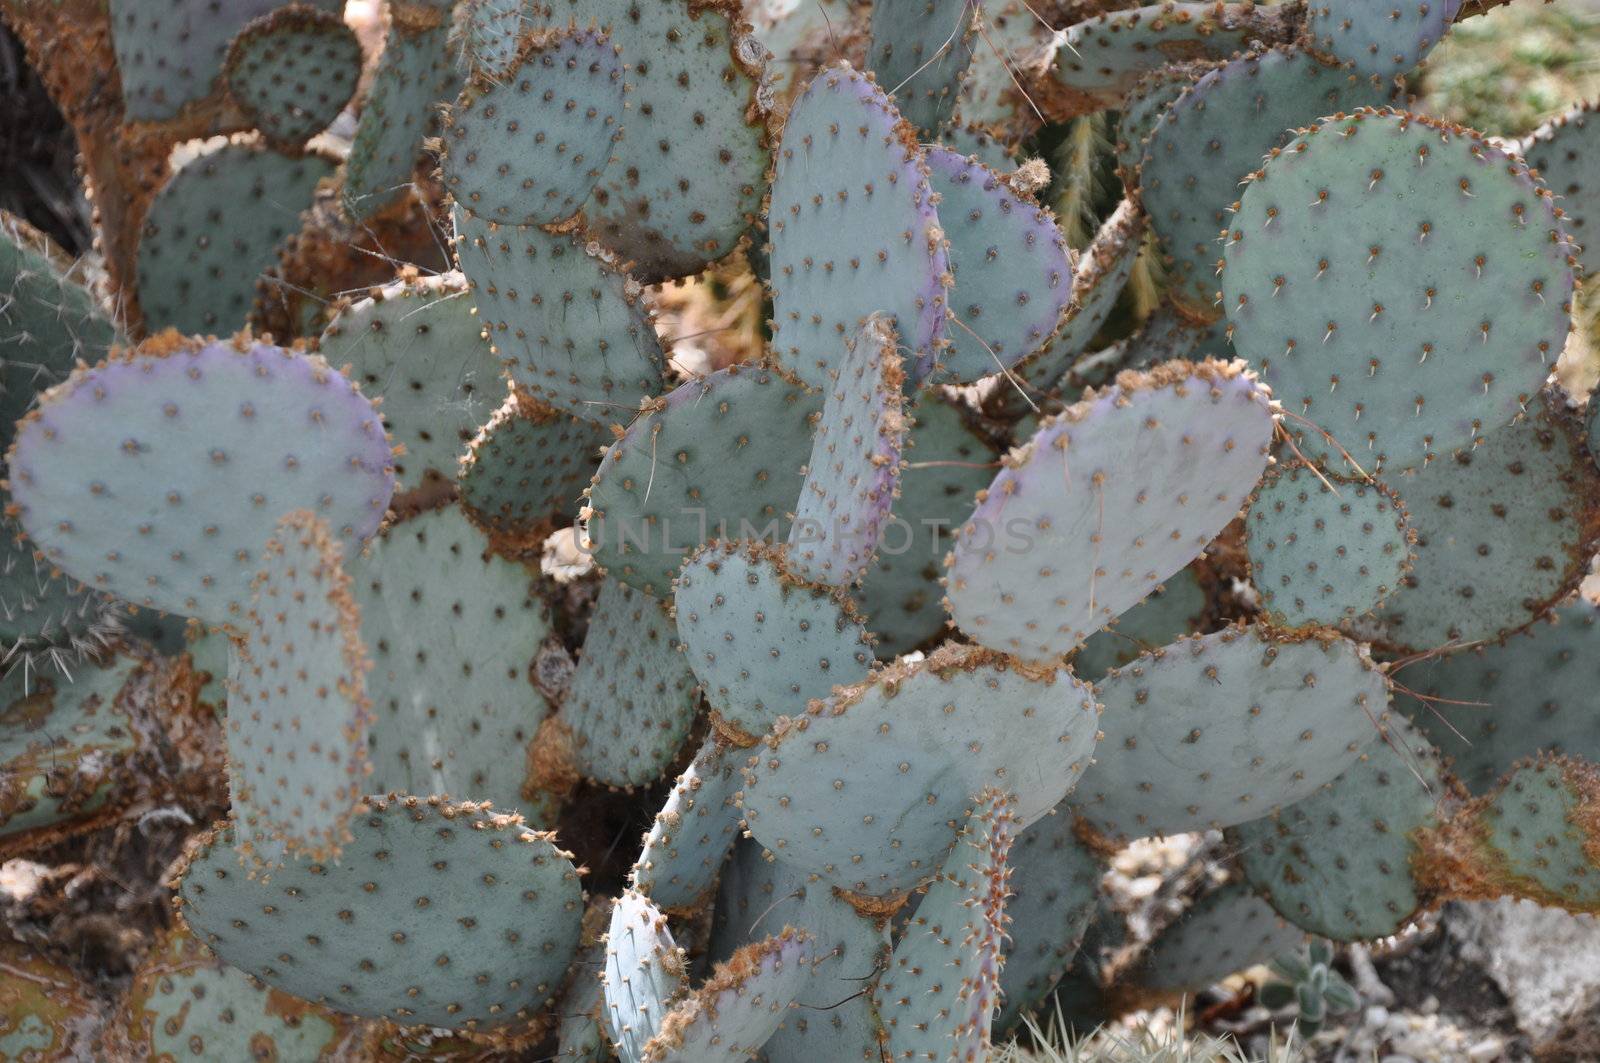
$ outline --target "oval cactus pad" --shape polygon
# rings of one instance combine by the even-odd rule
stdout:
[[[310,138],[330,126],[356,91],[362,68],[361,42],[339,13],[295,3],[253,21],[231,42],[223,71],[229,91],[259,130],[273,143],[291,151],[299,148]]]
[[[1362,74],[1388,78],[1408,73],[1420,63],[1448,32],[1462,5],[1462,0],[1315,0],[1307,7],[1307,29],[1314,45]]]

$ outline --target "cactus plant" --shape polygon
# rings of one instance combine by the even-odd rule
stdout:
[[[1309,1038],[1319,1031],[1328,1016],[1351,1012],[1360,1006],[1360,998],[1356,991],[1333,967],[1333,951],[1326,942],[1312,941],[1303,952],[1289,952],[1273,959],[1270,965],[1274,977],[1262,986],[1260,998],[1263,1005],[1276,1010],[1291,1004],[1295,1006],[1295,1027],[1302,1036]]]

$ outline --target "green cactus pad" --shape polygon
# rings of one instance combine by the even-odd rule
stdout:
[[[935,389],[921,391],[908,413],[912,421],[903,453],[907,461],[889,519],[881,533],[877,561],[866,574],[855,596],[877,641],[876,652],[885,660],[909,651],[941,634],[947,619],[942,606],[941,563],[954,530],[971,514],[977,492],[988,485],[999,462],[993,445],[967,425],[965,417]]]
[[[486,80],[501,80],[509,76],[518,62],[519,45],[526,30],[532,28],[549,9],[538,8],[528,0],[467,0],[462,6],[462,16],[467,26],[466,57],[472,73]]]
[[[394,795],[369,798],[367,809],[351,821],[352,838],[338,863],[323,864],[301,856],[276,869],[268,882],[248,878],[237,866],[232,829],[223,824],[197,839],[175,875],[180,915],[190,928],[226,962],[287,993],[349,1013],[454,1029],[475,1029],[528,1020],[549,1005],[578,946],[582,903],[577,871],[549,835],[530,832],[516,816],[491,813],[485,806]]]
[[[1332,117],[1304,131],[1272,157],[1246,187],[1224,243],[1223,300],[1237,351],[1257,368],[1286,410],[1313,423],[1293,422],[1303,455],[1333,470],[1347,452],[1363,471],[1406,470],[1475,445],[1520,415],[1551,371],[1568,332],[1573,284],[1570,249],[1549,194],[1518,160],[1473,132],[1432,119],[1388,110],[1362,109],[1347,117]]]
[[[973,24],[979,7],[977,0],[924,0],[920,3],[889,3],[874,5],[871,16],[871,42],[868,54],[870,69],[891,95],[901,114],[926,140],[935,137],[954,111],[961,82],[979,41]]]
[[[17,1061],[94,1060],[103,1006],[92,987],[69,969],[37,953],[19,942],[0,942],[0,967],[7,975],[0,983],[0,1057]]]
[[[87,285],[84,270],[36,229],[10,214],[0,210],[0,445],[9,446],[15,432],[15,423],[32,405],[37,393],[63,380],[78,361],[93,363],[103,357],[117,337],[116,326]]]
[[[1018,79],[1041,65],[1055,33],[1025,0],[989,0],[978,5],[979,39],[961,86],[951,127],[980,127],[991,131],[1003,142],[1014,145],[1039,128],[1042,118],[1030,100],[1031,89]]]
[[[516,563],[488,555],[489,541],[454,506],[422,514],[390,528],[363,555],[348,562],[364,640],[375,666],[365,679],[375,718],[372,734],[373,789],[408,787],[433,793],[468,794],[504,809],[528,806],[523,791],[525,764],[515,753],[529,746],[550,709],[530,680],[530,670],[542,641],[551,633],[551,621],[537,594],[536,574]]]
[[[138,244],[137,269],[140,300],[148,327],[153,331],[170,326],[191,334],[228,335],[243,327],[252,308],[257,278],[275,263],[279,244],[300,228],[300,213],[311,206],[317,183],[334,172],[334,162],[316,153],[292,158],[244,140],[222,142],[201,151],[170,176],[150,205]]]
[[[1253,582],[1261,597],[1261,606],[1272,624],[1290,627],[1313,625],[1344,628],[1375,609],[1398,588],[1413,559],[1412,537],[1401,498],[1381,483],[1325,476],[1297,460],[1269,469],[1245,516],[1246,544]]]
[[[1422,906],[1410,869],[1419,849],[1414,835],[1420,829],[1437,826],[1450,793],[1437,751],[1402,718],[1393,715],[1358,760],[1328,786],[1274,815],[1235,828],[1229,838],[1237,849],[1247,882],[1285,918],[1312,934],[1341,941],[1374,939],[1397,933]]]
[[[1266,391],[1238,362],[1168,363],[1146,374],[1123,373],[1115,386],[1046,421],[1025,447],[1013,453],[959,533],[948,561],[948,607],[957,626],[980,644],[1030,660],[1048,661],[1072,650],[1194,559],[1235,516],[1266,465],[1276,416]]]
[[[1519,151],[1556,197],[1557,206],[1565,212],[1567,229],[1578,244],[1589,250],[1588,259],[1594,262],[1600,237],[1595,228],[1600,222],[1600,206],[1596,206],[1600,188],[1594,177],[1596,166],[1600,161],[1600,100],[1579,104],[1542,126],[1519,144]]]
[[[1245,49],[1251,40],[1285,40],[1293,37],[1292,14],[1248,3],[1168,2],[1104,13],[1056,34],[1047,64],[1047,75],[1036,87],[1041,107],[1052,120],[1060,121],[1073,116],[1116,107],[1147,73],[1172,62],[1207,58],[1221,60]]]
[[[853,586],[873,563],[878,538],[892,506],[901,470],[901,452],[908,424],[904,414],[904,377],[895,332],[880,315],[871,315],[849,342],[832,382],[825,389],[825,399],[788,540],[791,564],[801,578],[833,586]]]
[[[1353,764],[1374,738],[1389,701],[1385,677],[1359,644],[1321,632],[1290,636],[1257,627],[1235,627],[1210,635],[1180,640],[1109,674],[1093,689],[1107,711],[1095,765],[1073,797],[1081,814],[1106,835],[1129,838],[1227,826],[1255,819],[1305,798]]]
[[[583,493],[612,436],[602,427],[584,419],[564,414],[514,392],[472,441],[459,472],[460,500],[464,511],[500,549],[510,554],[538,548],[552,529],[576,518]]]
[[[1012,1030],[1047,998],[1076,955],[1085,932],[1101,901],[1102,861],[1074,836],[1075,819],[1064,810],[1043,818],[1017,835],[1007,860],[1009,874],[1005,913],[1008,924],[1014,928],[1003,948],[1000,978],[1001,1004],[993,1017],[996,1032]]]
[[[345,209],[354,220],[368,219],[407,197],[412,187],[413,174],[428,137],[435,133],[440,105],[456,96],[463,78],[458,62],[457,49],[451,42],[452,0],[394,0],[389,9],[388,31],[372,81],[366,91],[360,117],[350,149],[342,194]]]
[[[1120,105],[1115,145],[1118,172],[1126,188],[1138,188],[1141,162],[1146,151],[1147,141],[1171,105],[1194,84],[1218,65],[1215,61],[1197,60],[1193,62],[1168,64],[1143,75]]]
[[[559,223],[576,214],[605,169],[623,112],[623,59],[603,32],[573,29],[530,36],[519,45],[517,64],[505,73],[471,83],[445,116],[442,139],[444,181],[460,209],[494,222],[519,226]]]
[[[368,731],[372,718],[363,680],[368,663],[360,637],[360,620],[343,566],[343,551],[324,522],[305,510],[281,518],[262,552],[262,567],[253,583],[252,608],[242,624],[244,636],[230,655],[227,730],[229,779],[237,848],[251,866],[274,868],[286,852],[321,860],[336,859],[348,834],[347,825],[366,788]]]
[[[1097,682],[1113,669],[1126,666],[1142,655],[1172,642],[1185,635],[1197,633],[1197,625],[1207,614],[1210,597],[1192,564],[1180,571],[1119,617],[1115,623],[1089,637],[1071,660],[1074,674],[1085,681]]]
[[[941,355],[937,379],[970,383],[1013,364],[1049,340],[1067,309],[1072,291],[1072,268],[1068,248],[1052,214],[1016,192],[994,171],[945,147],[929,147],[926,156],[932,190],[940,196],[939,215],[949,246],[947,254],[956,285],[947,298],[956,320],[945,331],[952,347]]]
[[[626,889],[614,904],[605,941],[604,969],[601,975],[605,999],[602,1017],[607,1033],[623,1063],[642,1063],[644,1049],[661,1027],[676,1003],[687,993],[687,961],[683,950],[677,945],[667,924],[667,917],[643,895]]]
[[[605,1063],[609,1058],[601,1017],[604,1006],[604,989],[599,974],[604,964],[604,944],[598,937],[590,941],[592,916],[603,916],[609,921],[610,900],[604,899],[592,906],[584,919],[583,946],[575,958],[569,973],[569,984],[560,1004],[556,1032],[558,1049],[551,1063]]]
[[[1316,47],[1359,73],[1385,79],[1407,74],[1420,64],[1448,32],[1462,5],[1462,0],[1337,0],[1312,0],[1307,9],[1307,29]]]
[[[459,262],[493,351],[506,363],[512,383],[554,407],[602,424],[623,422],[642,402],[661,392],[665,359],[653,326],[653,313],[643,290],[617,266],[613,257],[571,235],[549,233],[537,227],[499,226],[455,209]]]
[[[813,941],[814,969],[809,986],[795,999],[799,1007],[789,1012],[759,1055],[767,1063],[806,1063],[822,1059],[844,1063],[880,1063],[881,1028],[870,994],[861,991],[875,976],[890,952],[888,922],[862,916],[828,885],[766,855],[759,843],[740,841],[725,869],[714,908],[710,954],[720,961],[732,956],[738,947],[762,940],[771,930],[789,925],[804,930]]]
[[[1600,683],[1600,607],[1578,599],[1555,609],[1548,621],[1494,643],[1411,664],[1396,670],[1397,704],[1450,761],[1452,773],[1475,794],[1487,793],[1516,762],[1538,753],[1553,752],[1600,762],[1600,743],[1589,706]]]
[[[613,578],[659,597],[670,597],[673,576],[689,550],[712,538],[783,541],[801,492],[804,457],[811,452],[814,426],[824,399],[779,369],[766,366],[735,366],[683,384],[647,408],[609,449],[590,487],[586,531],[597,563]]]
[[[169,333],[73,376],[48,394],[23,423],[8,458],[12,491],[22,524],[50,561],[87,584],[138,604],[220,623],[241,620],[265,530],[264,524],[294,509],[313,508],[347,544],[362,541],[377,528],[393,489],[390,449],[370,401],[319,358],[247,341],[186,342]]]
[[[1223,254],[1219,234],[1230,227],[1242,180],[1261,166],[1262,158],[1294,137],[1294,130],[1328,115],[1383,101],[1384,91],[1363,79],[1355,79],[1334,65],[1295,48],[1279,48],[1234,60],[1203,76],[1167,109],[1150,134],[1140,165],[1140,194],[1153,228],[1171,259],[1169,296],[1190,317],[1200,320],[1219,319],[1217,265]]]
[[[752,759],[741,800],[749,832],[779,858],[848,890],[878,896],[901,893],[934,876],[975,796],[987,786],[1002,784],[1017,796],[1019,821],[1026,827],[1063,798],[1086,767],[1096,739],[1098,710],[1090,689],[1064,670],[1033,668],[983,649],[949,644],[919,662],[900,662],[833,696],[779,727]]]
[[[111,33],[128,121],[163,121],[178,116],[186,104],[208,96],[227,56],[230,41],[252,21],[284,5],[282,0],[186,0],[152,5],[143,0],[108,0]],[[343,7],[342,0],[309,0],[309,6],[337,14]]]
[[[873,989],[873,998],[887,1033],[886,1049],[892,1059],[987,1060],[992,1049],[991,1025],[999,1001],[1002,951],[1007,935],[1008,858],[1018,826],[1012,799],[997,790],[986,790],[979,798],[956,845],[896,945],[889,964]]]
[[[125,633],[126,613],[114,599],[83,587],[35,554],[35,549],[14,519],[0,517],[0,668],[68,675],[74,665],[88,655],[101,652]]]
[[[643,785],[658,780],[680,751],[694,718],[697,702],[694,677],[681,650],[674,624],[664,603],[615,580],[606,581],[596,602],[576,671],[561,714],[573,731],[577,770],[585,777],[612,786]]]
[[[1304,944],[1304,932],[1280,919],[1269,904],[1252,894],[1244,884],[1235,882],[1207,894],[1156,937],[1139,968],[1138,981],[1151,990],[1186,991],[1204,989],[1227,976]]]
[[[687,560],[676,581],[674,608],[678,629],[689,663],[709,703],[723,722],[751,737],[766,734],[779,716],[802,714],[810,698],[825,697],[833,687],[865,680],[873,660],[871,638],[851,602],[835,589],[809,582],[796,575],[780,550],[754,542],[712,542]]]
[[[361,74],[362,52],[359,39],[336,10],[322,10],[304,3],[294,3],[253,21],[231,42],[222,71],[230,94],[270,143],[289,150],[300,149],[306,141],[332,124],[354,93]]]
[[[1009,174],[1019,166],[1020,160],[1005,143],[980,126],[957,125],[941,130],[937,137],[937,144],[967,158],[974,159],[1000,174]]]
[[[1413,652],[1497,638],[1528,625],[1568,595],[1586,573],[1600,533],[1600,470],[1582,447],[1582,429],[1556,393],[1530,404],[1526,419],[1490,434],[1482,446],[1431,463],[1403,483],[1409,519],[1417,534],[1415,562],[1401,589],[1379,611],[1387,643]]]
[[[744,754],[715,739],[708,741],[678,779],[645,838],[643,848],[631,872],[630,885],[666,911],[697,913],[715,894],[719,872],[738,834],[740,817],[735,799],[741,777],[736,769]]]
[[[459,272],[426,277],[408,276],[339,311],[319,341],[319,350],[332,366],[350,366],[352,377],[369,397],[383,400],[379,412],[392,440],[405,448],[395,460],[399,491],[411,490],[453,478],[479,425],[488,420],[505,393],[499,363],[481,336],[481,327]]]
[[[300,1060],[352,1057],[361,1051],[366,1031],[363,1022],[265,985],[235,967],[223,963],[192,935],[178,928],[164,933],[133,973],[132,980],[104,1034],[103,1050],[115,1059],[267,1059]]]
[[[790,109],[776,163],[768,213],[773,299],[773,350],[777,360],[812,386],[827,387],[863,317],[878,311],[889,317],[907,354],[907,373],[918,381],[931,372],[946,328],[946,291],[949,263],[922,150],[915,135],[871,78],[844,65],[823,70]]]
[[[120,656],[105,667],[75,667],[71,681],[64,676],[28,676],[17,668],[0,680],[0,816],[0,856],[7,856],[59,837],[94,827],[119,811],[136,792],[154,749],[154,740],[133,702],[139,683],[139,661]]]
[[[808,987],[812,976],[814,944],[806,933],[785,927],[777,935],[743,947],[714,969],[707,981],[675,1007],[640,1053],[641,1063],[710,1063],[718,1059],[744,1061],[752,1057],[764,1045],[785,1018],[796,997]]]

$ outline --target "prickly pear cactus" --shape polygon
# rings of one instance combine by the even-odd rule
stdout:
[[[1591,101],[1578,104],[1532,133],[1519,144],[1519,152],[1537,172],[1565,212],[1568,231],[1579,245],[1595,246],[1593,219],[1596,213],[1593,173],[1596,159],[1600,157],[1600,119],[1596,118],[1597,102]]]
[[[359,39],[337,13],[297,2],[251,22],[230,44],[222,73],[229,93],[273,145],[293,152],[331,124],[354,94],[361,73],[362,53]]]
[[[97,1028],[103,1007],[87,984],[71,970],[21,944],[9,941],[0,943],[0,969],[6,970],[6,978],[0,984],[0,1052],[8,1059],[22,1061],[89,1059],[95,1056]]]
[[[960,83],[978,42],[973,22],[979,9],[978,0],[924,0],[920,3],[877,4],[872,8],[870,65],[879,82],[890,92],[903,116],[926,138],[931,138],[948,121],[956,106]]]
[[[678,779],[649,831],[631,874],[631,886],[667,912],[695,913],[713,896],[723,863],[738,836],[739,815],[736,800],[740,776],[737,765],[744,759],[737,749],[715,739],[707,742]]]
[[[1448,31],[1462,6],[1462,0],[1412,0],[1403,3],[1390,0],[1347,0],[1338,4],[1325,0],[1312,0],[1307,11],[1307,27],[1314,45],[1356,72],[1376,78],[1387,78],[1408,73],[1422,62]]]
[[[1303,945],[1305,933],[1279,918],[1268,905],[1236,881],[1207,894],[1155,939],[1139,966],[1140,983],[1152,989],[1171,991],[1193,991],[1202,989],[1235,972]]]

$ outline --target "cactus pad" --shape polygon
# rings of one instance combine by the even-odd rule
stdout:
[[[286,851],[319,860],[336,859],[348,834],[347,824],[365,789],[368,771],[367,731],[372,719],[363,679],[368,664],[360,637],[360,620],[343,567],[343,551],[324,522],[305,510],[280,519],[262,554],[262,568],[253,583],[252,608],[242,624],[244,636],[231,653],[227,726],[230,786],[237,848],[256,867],[274,867]]]
[[[192,935],[176,928],[163,935],[133,973],[132,981],[108,1027],[104,1047],[112,1059],[181,1059],[187,1056],[221,1059],[317,1059],[359,1053],[365,1031],[360,1021],[264,985],[239,969],[223,963]]]
[[[1303,945],[1305,933],[1281,920],[1267,903],[1254,895],[1241,883],[1232,883],[1204,896],[1174,924],[1159,933],[1143,961],[1140,980],[1148,988],[1171,991],[1203,989],[1231,974]]]
[[[1600,102],[1591,101],[1574,107],[1538,129],[1519,145],[1519,151],[1557,198],[1557,204],[1565,211],[1567,228],[1576,242],[1589,250],[1588,258],[1592,263],[1596,258],[1596,245],[1600,243],[1600,208],[1595,205],[1600,192],[1593,175],[1600,160]]]
[[[293,151],[333,123],[355,92],[362,68],[361,42],[336,10],[324,10],[297,2],[253,21],[231,41],[223,70],[229,93],[271,144]]]
[[[1449,30],[1462,5],[1460,0],[1312,0],[1307,9],[1307,28],[1314,46],[1360,73],[1384,79],[1406,74],[1419,65]]]
[[[1400,717],[1391,715],[1380,734],[1355,763],[1328,786],[1274,815],[1236,828],[1230,839],[1236,845],[1249,884],[1290,922],[1313,934],[1341,941],[1381,938],[1398,932],[1422,905],[1410,869],[1419,849],[1414,836],[1419,829],[1437,826],[1449,792],[1437,751]]]
[[[349,565],[365,643],[375,666],[365,679],[375,718],[372,734],[373,789],[407,787],[434,793],[469,794],[503,809],[526,807],[523,758],[511,754],[530,745],[550,709],[528,676],[541,643],[551,632],[551,622],[535,591],[536,575],[521,565],[488,555],[488,540],[454,507],[428,512],[394,526]]]
[[[125,613],[115,600],[82,586],[39,557],[14,520],[0,516],[0,667],[66,673],[86,655],[102,651],[125,631]]]
[[[1385,677],[1359,644],[1319,632],[1290,637],[1252,626],[1178,641],[1110,674],[1094,688],[1106,711],[1095,769],[1087,775],[1073,799],[1082,814],[1109,836],[1132,837],[1223,827],[1252,820],[1307,797],[1355,762],[1374,737],[1389,700]]]
[[[615,580],[607,580],[598,596],[575,674],[561,713],[575,736],[576,769],[585,777],[613,786],[645,785],[658,779],[675,758],[687,736],[697,705],[694,678],[680,649],[676,629],[664,604]]]
[[[1416,560],[1401,589],[1386,601],[1379,613],[1388,643],[1414,651],[1495,638],[1526,626],[1568,595],[1587,570],[1600,530],[1600,472],[1581,444],[1582,429],[1555,394],[1530,404],[1526,419],[1493,433],[1478,448],[1435,461],[1404,482],[1409,519],[1416,532]]]
[[[548,1006],[578,945],[582,904],[577,872],[550,835],[529,832],[518,817],[491,813],[485,806],[393,795],[372,798],[350,824],[353,835],[338,863],[324,864],[300,857],[275,870],[269,882],[249,879],[236,865],[231,828],[220,826],[197,840],[176,875],[181,916],[224,961],[288,993],[347,1012],[454,1029],[490,1027],[531,1018]]]
[[[511,553],[538,548],[553,528],[576,518],[581,497],[611,437],[603,428],[587,420],[564,414],[514,392],[472,441],[459,473],[460,498],[463,510],[501,550]]]
[[[751,1058],[775,1031],[798,994],[808,987],[812,974],[813,944],[807,934],[787,927],[773,937],[743,947],[713,971],[707,981],[674,1008],[639,1055],[642,1063],[710,1063],[719,1059],[742,1061]]]
[[[932,190],[940,197],[939,217],[949,244],[947,255],[956,286],[947,298],[956,321],[945,330],[951,348],[941,355],[938,378],[968,383],[1010,366],[1052,337],[1072,295],[1072,267],[1066,242],[1052,215],[1012,189],[997,172],[946,147],[927,148],[927,163]]]
[[[1118,172],[1126,188],[1138,187],[1141,162],[1145,153],[1147,139],[1156,128],[1169,108],[1187,89],[1219,64],[1209,61],[1198,60],[1187,63],[1173,63],[1153,70],[1141,77],[1120,106],[1115,145]]]
[[[1098,709],[1090,689],[1063,670],[1033,668],[991,652],[952,644],[915,663],[897,663],[854,687],[844,689],[779,727],[752,759],[741,801],[750,834],[780,858],[846,889],[877,896],[903,892],[934,876],[975,796],[987,786],[1002,784],[1018,798],[1017,814],[1022,827],[1041,817],[1071,789],[1087,765],[1096,740]]]
[[[1114,624],[1092,635],[1078,650],[1072,661],[1073,673],[1085,681],[1097,682],[1110,670],[1127,665],[1143,654],[1172,642],[1185,635],[1196,633],[1196,625],[1207,613],[1210,598],[1192,564],[1176,574],[1119,617]]]
[[[939,1059],[979,1063],[991,1058],[991,1024],[999,1001],[1002,948],[1007,936],[1008,857],[1017,827],[1011,799],[997,790],[986,790],[979,798],[960,839],[920,903],[872,994],[888,1036],[886,1047],[892,1059]]]
[[[758,543],[713,543],[687,560],[677,580],[674,599],[679,637],[708,701],[724,723],[750,737],[765,734],[780,715],[800,715],[811,698],[825,697],[834,686],[854,684],[865,679],[873,660],[870,637],[850,601],[836,590],[800,579],[780,552]]]
[[[504,393],[499,363],[482,337],[461,275],[453,273],[427,277],[408,276],[341,310],[320,339],[319,350],[332,366],[350,366],[352,377],[369,397],[383,400],[379,412],[393,441],[406,448],[395,460],[399,490],[410,490],[455,477],[460,460],[479,425],[488,420]]]
[[[602,424],[621,422],[646,399],[661,391],[664,358],[644,292],[606,253],[569,235],[549,233],[537,227],[498,226],[455,210],[459,261],[492,348],[506,362],[512,383],[553,406]]]
[[[937,138],[940,145],[966,158],[974,159],[1000,174],[1009,174],[1018,167],[1020,160],[1001,140],[980,126],[957,125],[940,131]]]
[[[1468,130],[1398,111],[1361,109],[1351,116],[1330,118],[1304,131],[1272,157],[1246,188],[1224,244],[1223,300],[1237,351],[1257,368],[1285,409],[1314,423],[1294,430],[1305,457],[1334,469],[1346,452],[1364,469],[1408,469],[1473,446],[1518,416],[1551,371],[1568,331],[1573,285],[1571,250],[1548,193],[1514,157]]]
[[[1018,73],[1037,69],[1047,52],[1055,32],[1035,12],[1025,0],[986,0],[978,5],[980,45],[975,48],[959,93],[951,127],[992,129],[998,138],[1014,145],[1039,128],[1041,118],[1027,91],[1018,83]]]
[[[261,522],[300,508],[314,509],[345,543],[361,542],[377,528],[394,486],[390,449],[370,401],[319,358],[247,341],[185,342],[168,333],[94,368],[81,370],[48,394],[23,424],[9,457],[12,492],[23,524],[48,559],[87,584],[144,605],[220,623],[240,620],[264,535]]]
[[[17,942],[0,942],[0,969],[7,973],[0,985],[0,1056],[15,1061],[87,1060],[96,1058],[97,1036],[102,1006],[91,987],[72,971]]]
[[[869,64],[880,83],[889,91],[903,116],[926,139],[934,138],[953,113],[963,75],[972,58],[978,40],[973,25],[979,6],[978,0],[924,0],[920,3],[886,3],[872,7]]]
[[[890,512],[901,472],[901,452],[908,424],[903,412],[905,379],[897,349],[896,334],[881,316],[872,315],[853,336],[826,395],[788,541],[792,566],[800,577],[833,586],[855,585],[872,563],[881,529]]]
[[[664,598],[670,596],[673,576],[687,551],[711,538],[782,541],[801,491],[803,458],[811,451],[814,423],[824,402],[821,397],[775,367],[735,366],[683,384],[647,408],[609,449],[590,487],[586,529],[597,562],[612,578]]]
[[[1154,229],[1171,257],[1169,295],[1192,319],[1213,320],[1223,313],[1217,302],[1217,264],[1223,253],[1218,234],[1230,227],[1241,181],[1260,166],[1263,157],[1292,138],[1295,129],[1314,122],[1320,117],[1383,101],[1382,89],[1348,76],[1336,66],[1295,48],[1276,48],[1261,54],[1236,59],[1203,76],[1167,109],[1150,134],[1140,165],[1140,194]]]
[[[845,66],[822,70],[795,103],[786,121],[768,207],[775,357],[812,386],[827,387],[863,317],[881,311],[891,319],[907,357],[909,374],[918,381],[932,371],[939,343],[946,333],[946,282],[949,265],[924,157],[915,135],[871,78]]]
[[[631,889],[624,891],[614,904],[606,937],[603,975],[605,1003],[602,1015],[607,1033],[624,1063],[642,1063],[644,1049],[661,1027],[674,1006],[687,990],[687,962],[683,951],[676,943],[667,924],[667,917],[643,895]]]
[[[1451,770],[1473,793],[1484,794],[1518,761],[1535,754],[1553,752],[1600,762],[1600,745],[1589,706],[1600,683],[1600,608],[1581,599],[1556,608],[1548,623],[1539,623],[1496,644],[1484,645],[1413,664],[1396,671],[1397,703],[1451,761]]]
[[[521,226],[558,223],[576,214],[606,167],[623,112],[623,61],[607,37],[595,29],[575,29],[531,36],[520,45],[518,60],[512,71],[471,83],[446,116],[442,140],[444,181],[460,209],[497,223]]]
[[[292,158],[243,140],[223,142],[200,152],[172,174],[150,205],[138,245],[137,268],[141,305],[150,330],[173,326],[184,333],[226,335],[244,326],[252,306],[257,278],[275,262],[278,245],[300,228],[299,214],[311,206],[317,183],[334,172],[334,163],[315,153]]]
[[[740,817],[735,799],[741,777],[736,766],[743,755],[720,741],[709,740],[679,778],[645,838],[643,849],[631,872],[630,886],[667,911],[696,912],[715,895],[718,873],[737,837]]]
[[[1146,374],[1123,373],[1115,386],[1048,420],[1022,450],[1013,453],[960,532],[948,561],[948,605],[956,625],[981,644],[1031,660],[1047,661],[1073,649],[1199,555],[1236,513],[1264,469],[1276,417],[1266,392],[1239,363],[1173,363]],[[1137,466],[1126,461],[1133,452],[1142,456]]]
[[[1297,627],[1309,624],[1342,628],[1378,607],[1399,586],[1413,559],[1412,535],[1401,499],[1381,483],[1323,476],[1300,462],[1291,462],[1269,470],[1246,515],[1247,545],[1253,581],[1270,621],[1281,626]]]

